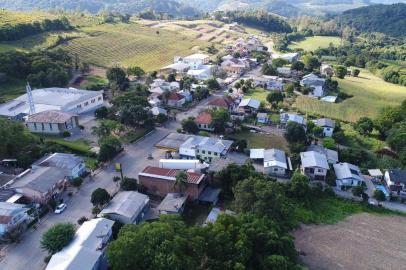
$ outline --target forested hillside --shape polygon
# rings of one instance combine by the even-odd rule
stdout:
[[[87,11],[91,13],[97,13],[107,8],[110,11],[114,11],[123,13],[134,14],[147,9],[151,9],[157,12],[167,13],[173,16],[193,16],[197,14],[196,10],[185,4],[183,4],[173,0],[167,0],[163,1],[159,0],[122,0],[118,1],[114,0],[0,0],[0,8],[3,8],[15,10],[26,10],[41,9],[45,10],[54,9],[59,9]]]
[[[361,32],[378,32],[397,37],[405,36],[406,32],[406,4],[398,3],[400,4],[386,5],[374,5],[346,11],[335,19],[338,24],[342,26],[349,26]]]

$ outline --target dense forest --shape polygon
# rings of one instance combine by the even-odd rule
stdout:
[[[292,29],[287,21],[279,17],[264,11],[229,11],[227,12],[216,12],[215,17],[220,20],[225,20],[229,22],[235,22],[251,27],[257,28],[266,31],[280,33],[287,33],[292,31]]]
[[[355,29],[360,32],[377,32],[398,37],[406,35],[406,4],[398,3],[400,4],[386,5],[374,5],[346,11],[341,15],[336,17],[334,20],[338,25],[340,27],[348,26]]]
[[[173,0],[167,0],[163,1],[159,0],[122,0],[118,1],[112,0],[0,0],[0,8],[4,8],[14,10],[26,10],[41,9],[45,10],[54,9],[61,9],[77,11],[77,10],[90,12],[95,14],[105,9],[116,12],[135,14],[149,8],[159,13],[160,12],[169,14],[178,17],[189,17],[197,15],[197,11],[189,6]]]

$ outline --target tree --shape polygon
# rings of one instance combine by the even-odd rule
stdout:
[[[101,139],[99,143],[100,145],[99,156],[99,160],[103,162],[110,160],[116,156],[122,149],[122,145],[120,141],[116,138],[112,136],[108,136]]]
[[[347,69],[346,67],[341,65],[337,65],[336,67],[335,65],[335,74],[338,78],[343,79],[344,79],[344,78],[347,74]]]
[[[101,107],[95,110],[95,117],[98,119],[103,119],[108,117],[108,114],[109,112],[107,107],[103,106],[104,107]]]
[[[226,125],[230,120],[230,116],[227,110],[223,108],[218,109],[212,110],[211,109],[210,113],[212,117],[212,125],[214,128],[215,132],[219,133],[224,132]]]
[[[277,90],[270,92],[267,96],[267,101],[270,103],[275,103],[282,102],[283,100],[283,95],[281,91],[275,91]]]
[[[365,188],[363,186],[359,185],[360,186],[356,186],[352,188],[352,192],[354,196],[359,197],[361,197],[364,192]]]
[[[175,82],[176,80],[176,74],[172,73],[167,76],[167,81],[170,82]]]
[[[385,193],[381,190],[376,189],[373,194],[373,198],[377,200],[379,202],[385,201],[386,199]]]
[[[387,134],[390,129],[392,129],[395,124],[403,120],[403,113],[400,108],[392,107],[386,107],[385,109],[384,107],[375,120],[375,125],[376,129],[380,132],[381,138],[385,138],[388,134]]]
[[[109,202],[111,198],[110,194],[104,189],[102,188],[98,188],[94,190],[91,195],[91,204],[92,202],[93,206],[97,206],[100,207],[104,205],[108,202]]]
[[[353,69],[352,70],[352,76],[357,77],[359,76],[360,72],[360,70],[355,68]]]
[[[329,137],[327,137],[323,139],[323,147],[328,148],[326,149],[336,150],[337,147],[335,142],[333,138]]]
[[[221,88],[220,84],[218,82],[215,78],[211,78],[206,81],[206,84],[209,90],[220,90]]]
[[[167,115],[163,114],[164,113],[159,113],[156,117],[156,122],[161,124],[166,122],[168,119]]]
[[[182,123],[182,128],[185,132],[189,133],[194,134],[198,133],[199,129],[196,123],[195,122],[195,118],[191,117],[188,118],[183,120]]]
[[[288,61],[284,59],[280,58],[277,58],[272,60],[272,65],[274,68],[283,67],[283,66],[288,64]]]
[[[363,135],[367,135],[371,133],[373,131],[374,125],[373,120],[367,117],[361,117],[355,124],[355,128],[359,133]]]
[[[311,71],[320,67],[321,64],[317,58],[310,54],[305,54],[307,55],[303,56],[302,60],[304,64],[306,69],[310,71]]]
[[[110,84],[114,84],[113,83],[121,87],[127,80],[126,74],[125,70],[119,67],[112,67],[114,68],[109,68],[106,72],[106,76]]]
[[[268,75],[272,76],[277,75],[277,71],[273,66],[268,64],[264,64],[261,69],[261,73],[264,75]],[[236,88],[238,89],[237,86]]]
[[[144,76],[145,75],[145,71],[140,67],[136,66],[132,66],[132,67],[127,68],[127,73],[128,75],[132,75],[136,77],[136,78],[140,78]]]
[[[290,184],[288,189],[289,193],[289,196],[293,198],[297,198],[302,200],[304,199],[305,200],[309,199],[310,194],[309,179],[298,171],[296,170],[291,178]]]
[[[137,183],[136,179],[132,178],[124,177],[120,184],[121,189],[125,191],[136,191],[138,190]]]
[[[307,141],[306,132],[302,125],[299,124],[295,122],[289,121],[286,126],[285,132],[284,135],[288,142],[291,143],[306,143]]]
[[[292,70],[303,71],[305,67],[304,63],[300,61],[295,61],[291,64],[291,68]]]
[[[187,186],[187,180],[188,176],[186,172],[182,170],[179,170],[176,174],[175,179],[174,186],[173,186],[175,191],[179,193],[183,193],[186,190]]]
[[[41,249],[48,251],[51,255],[61,250],[71,242],[75,234],[75,228],[74,224],[68,223],[61,223],[52,226],[43,234],[41,242]]]
[[[142,127],[147,123],[151,123],[151,122],[153,118],[152,114],[149,109],[149,106],[145,107],[141,105],[128,104],[120,108],[119,118],[120,122],[127,126],[133,127],[135,128]]]
[[[294,92],[295,87],[293,83],[289,83],[285,85],[284,89],[288,95],[292,95]]]

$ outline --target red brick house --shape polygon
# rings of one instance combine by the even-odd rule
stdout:
[[[176,174],[178,170],[161,168],[157,167],[148,166],[142,171],[138,175],[139,184],[143,185],[149,193],[157,195],[161,197],[165,197],[168,193],[172,193],[176,192],[174,188],[174,184],[176,179]],[[188,195],[190,199],[194,200],[198,199],[200,194],[206,186],[207,182],[204,174],[191,172],[187,172],[187,187],[183,194]]]

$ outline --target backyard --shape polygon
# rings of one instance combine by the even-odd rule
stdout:
[[[244,98],[251,98],[256,99],[262,102],[267,102],[266,97],[267,99],[267,95],[271,92],[261,88],[256,88],[252,90],[245,94],[244,93]]]
[[[367,116],[373,118],[377,116],[381,108],[388,106],[392,106],[399,105],[406,97],[406,87],[389,83],[376,76],[363,68],[359,77],[355,77],[349,76],[343,79],[333,78],[338,80],[340,90],[348,94],[354,96],[339,103],[327,103],[316,99],[303,96],[297,97],[294,107],[300,111],[306,113],[311,113],[345,121],[354,122],[363,116]]]
[[[248,146],[248,148],[264,148],[266,149],[275,148],[283,150],[288,151],[288,146],[287,142],[284,137],[270,133],[271,134],[256,133],[252,133],[248,131],[245,131],[241,132],[231,136],[231,138],[239,140],[243,139],[247,140]]]

